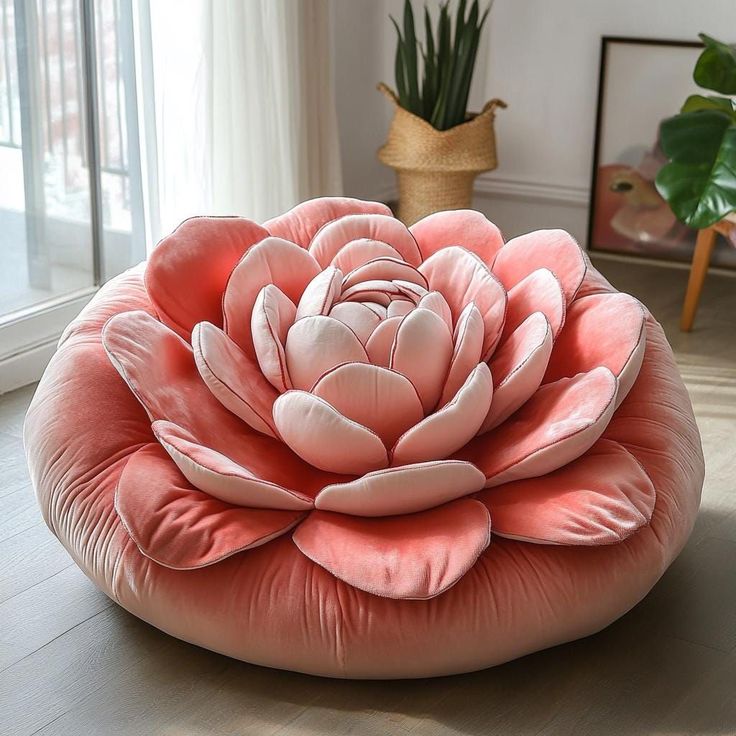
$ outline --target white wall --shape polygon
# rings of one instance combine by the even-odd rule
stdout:
[[[510,107],[497,113],[499,168],[478,180],[476,204],[509,235],[540,227],[564,227],[584,242],[594,129],[600,42],[602,34],[694,40],[700,30],[730,42],[736,41],[736,1],[725,0],[496,0],[492,11],[486,49],[481,50],[471,102],[476,109],[488,98],[501,97]],[[338,106],[346,194],[384,199],[392,193],[393,175],[376,161],[375,152],[384,139],[390,117],[389,105],[375,89],[377,80],[393,81],[394,30],[388,21],[389,12],[400,18],[403,0],[334,0]],[[415,13],[423,4],[415,1]]]

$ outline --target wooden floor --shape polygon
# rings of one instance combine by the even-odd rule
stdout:
[[[125,613],[94,588],[43,525],[26,475],[20,429],[32,386],[0,398],[0,733],[12,735],[165,734],[169,736],[307,734],[562,734],[736,734],[736,279],[709,276],[695,330],[687,336],[676,328],[687,272],[601,261],[600,267],[619,288],[639,296],[665,325],[693,400],[705,447],[707,471],[701,514],[687,548],[644,602],[603,633],[480,673],[432,680],[388,683],[333,681],[249,666],[174,640]]]

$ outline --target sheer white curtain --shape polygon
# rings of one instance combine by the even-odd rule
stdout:
[[[309,197],[341,193],[341,180],[332,70],[329,0],[149,0],[152,82],[149,130],[155,130],[155,141],[149,143],[148,152],[155,164],[148,169],[151,245],[186,217],[196,214],[238,214],[261,222]]]

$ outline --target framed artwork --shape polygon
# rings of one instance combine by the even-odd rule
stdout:
[[[695,42],[604,36],[602,42],[588,232],[588,247],[592,251],[626,254],[677,262],[690,262],[697,232],[680,223],[657,191],[654,182],[657,172],[666,162],[658,141],[659,125],[662,120],[677,113],[687,96],[699,91],[692,78],[692,72],[703,45]],[[720,237],[710,263],[714,266],[736,268],[736,248]]]

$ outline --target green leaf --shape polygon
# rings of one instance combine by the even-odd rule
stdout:
[[[437,99],[430,122],[434,127],[441,130],[446,105],[451,73],[451,33],[448,4],[444,3],[440,9],[440,16],[438,26],[438,90]]]
[[[699,229],[710,226],[736,209],[736,126],[729,115],[719,110],[702,110],[680,114],[663,121],[660,128],[660,140],[663,151],[670,160],[659,172],[656,178],[657,189],[667,201],[677,217],[688,226]]]
[[[727,113],[733,116],[734,121],[736,121],[736,103],[729,98],[710,96],[704,96],[695,94],[688,97],[682,106],[681,113],[690,112],[694,112],[700,110],[719,110]]]
[[[421,112],[419,101],[419,94],[417,60],[417,42],[415,33],[413,9],[410,0],[405,0],[404,11],[404,56],[407,87],[411,113],[412,112],[420,116]]]
[[[698,35],[706,47],[701,54],[696,64],[693,75],[694,80],[699,86],[716,91],[722,94],[732,95],[736,94],[736,45],[728,45],[702,33]]]
[[[397,46],[395,60],[395,78],[398,98],[402,107],[407,108],[409,101],[407,93],[405,73],[405,66],[403,48],[403,38],[397,22],[392,16],[389,16],[397,32]]]
[[[425,32],[425,41],[427,49],[424,68],[424,78],[422,92],[422,97],[423,117],[429,121],[436,102],[437,88],[437,83],[435,48],[433,32],[429,10],[425,4],[424,10]]]
[[[478,45],[474,42],[476,35],[478,15],[478,5],[476,0],[471,7],[467,23],[462,34],[458,40],[456,34],[456,44],[453,50],[455,61],[453,65],[451,83],[444,123],[444,128],[449,128],[464,122],[466,115],[467,97],[462,101],[465,81],[468,74],[472,75],[474,60],[474,52]]]

